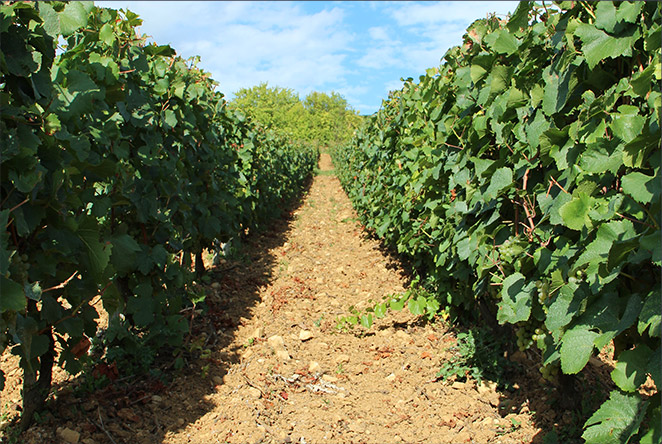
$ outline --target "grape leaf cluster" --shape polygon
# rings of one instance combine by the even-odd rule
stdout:
[[[198,68],[196,59],[182,60],[171,47],[148,43],[136,30],[142,21],[132,12],[95,7],[91,2],[11,2],[0,5],[0,88],[0,171],[2,175],[0,209],[0,353],[8,347],[20,357],[24,374],[24,418],[27,424],[48,390],[57,345],[59,364],[72,373],[78,372],[87,356],[79,352],[80,344],[96,335],[98,316],[93,303],[100,298],[113,326],[106,338],[109,345],[143,360],[147,349],[153,354],[181,346],[189,325],[180,313],[197,297],[191,286],[194,278],[191,256],[200,257],[202,250],[256,228],[278,215],[284,203],[300,194],[318,159],[318,149],[275,134],[230,109],[209,74]]]
[[[476,21],[467,29],[462,44],[447,51],[440,66],[430,69],[417,80],[407,78],[400,90],[392,91],[374,116],[358,131],[351,143],[333,153],[340,180],[365,226],[388,245],[409,258],[419,273],[431,282],[440,307],[460,319],[488,318],[516,328],[517,345],[522,349],[535,346],[540,352],[543,375],[580,373],[592,356],[614,341],[618,363],[612,378],[618,389],[586,423],[583,437],[589,442],[660,442],[660,394],[644,397],[637,390],[650,376],[658,388],[662,385],[660,345],[660,288],[662,257],[661,223],[660,128],[661,114],[660,3],[639,2],[557,2],[551,7],[524,1],[507,21],[494,16]]]

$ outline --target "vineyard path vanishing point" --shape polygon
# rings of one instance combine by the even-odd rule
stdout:
[[[180,427],[166,428],[164,443],[259,442],[364,442],[368,443],[425,442],[530,442],[539,431],[522,404],[505,413],[503,400],[493,387],[477,387],[473,384],[431,382],[442,361],[449,358],[455,338],[440,325],[423,325],[405,310],[388,314],[363,335],[335,330],[337,316],[347,315],[349,306],[366,307],[369,299],[380,302],[383,296],[403,292],[407,279],[399,264],[384,252],[377,241],[365,238],[351,205],[334,174],[329,155],[321,154],[320,169],[300,207],[295,210],[281,239],[274,239],[273,234],[260,235],[247,246],[251,256],[248,265],[236,268],[214,286],[220,293],[231,292],[231,307],[252,304],[225,346],[212,352],[211,360],[224,364],[210,366],[205,378],[197,374],[178,380],[162,404],[153,411],[176,424],[177,418],[186,418]],[[268,262],[271,269],[266,280],[264,271]]]
[[[167,386],[145,379],[126,384],[112,384],[96,391],[79,394],[61,390],[45,421],[35,424],[20,437],[27,444],[66,441],[78,437],[81,442],[154,444],[263,443],[521,443],[542,442],[541,422],[554,424],[556,415],[545,402],[544,388],[536,382],[518,379],[514,392],[497,391],[494,383],[437,381],[435,376],[442,364],[452,359],[457,338],[440,322],[426,324],[406,310],[390,311],[367,331],[360,326],[345,332],[336,329],[338,317],[348,316],[351,305],[361,310],[389,295],[403,294],[409,280],[401,264],[363,230],[335,174],[328,154],[322,152],[319,171],[299,206],[264,232],[251,235],[237,252],[211,270],[206,301],[208,312],[194,316],[190,349],[197,358]],[[4,406],[20,403],[17,356],[4,355],[0,363],[10,377],[0,399]],[[68,384],[64,370],[56,368],[53,385]]]

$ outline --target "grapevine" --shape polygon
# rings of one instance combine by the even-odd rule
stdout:
[[[24,375],[22,428],[27,427],[49,391],[56,349],[60,365],[73,374],[80,371],[87,357],[74,347],[96,336],[99,316],[91,301],[99,296],[111,320],[105,339],[108,355],[123,353],[148,364],[155,355],[182,347],[188,328],[181,310],[194,304],[195,293],[191,289],[196,278],[186,257],[200,257],[203,249],[256,229],[280,214],[272,210],[300,194],[317,161],[317,148],[274,134],[230,109],[209,74],[196,67],[197,59],[182,60],[173,48],[149,43],[135,31],[142,21],[132,12],[95,7],[91,2],[13,2],[0,5],[3,21],[0,39],[3,54],[1,67],[0,156],[1,187],[0,232],[0,352],[10,349],[20,356]],[[58,41],[65,42],[56,55]],[[0,389],[5,379],[0,373]]]
[[[627,374],[649,375],[659,390],[662,379],[660,359],[661,206],[660,151],[661,92],[660,25],[662,10],[659,4],[643,2],[562,2],[550,8],[523,1],[508,20],[491,17],[473,22],[460,45],[447,51],[440,66],[428,70],[416,80],[406,78],[400,90],[391,92],[379,111],[361,127],[351,142],[332,153],[343,186],[367,230],[410,259],[419,274],[432,284],[438,306],[460,320],[513,325],[513,345],[523,351],[535,347],[540,356],[540,368],[544,378],[580,373],[593,355],[614,340],[618,368],[611,375],[617,388],[606,402],[585,424],[584,439],[590,443],[660,442],[660,393],[649,398],[636,392],[647,376],[628,379]],[[612,425],[608,412],[627,411],[619,425]]]

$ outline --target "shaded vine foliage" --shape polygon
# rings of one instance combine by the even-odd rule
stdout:
[[[0,353],[9,348],[20,357],[24,375],[24,427],[47,394],[57,349],[58,364],[74,374],[82,368],[89,339],[95,335],[99,316],[92,303],[100,298],[114,325],[108,343],[138,357],[181,346],[188,328],[182,313],[195,296],[190,256],[279,216],[283,203],[300,194],[318,159],[318,150],[274,134],[228,110],[225,99],[207,73],[196,67],[196,59],[184,60],[171,47],[148,44],[135,31],[142,21],[132,12],[97,8],[90,2],[17,2],[0,5],[0,84],[0,172],[2,178],[0,204]],[[57,51],[59,38],[67,43]],[[0,389],[5,379],[0,371]]]
[[[595,353],[614,340],[617,362],[611,377],[618,388],[586,423],[583,437],[589,443],[660,442],[660,393],[645,397],[638,392],[649,375],[660,388],[660,271],[662,248],[660,233],[660,78],[660,4],[644,2],[558,2],[552,8],[523,1],[508,21],[494,17],[475,21],[467,30],[462,45],[447,51],[440,67],[430,69],[416,81],[408,79],[399,91],[394,91],[348,145],[335,150],[333,156],[341,182],[366,227],[412,261],[434,289],[438,307],[450,310],[462,320],[481,315],[483,320],[513,325],[520,350],[539,348],[543,375],[551,378],[557,372],[577,375]]]

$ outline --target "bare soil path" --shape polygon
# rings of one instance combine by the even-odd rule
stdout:
[[[66,390],[53,403],[49,415],[21,437],[25,442],[138,443],[450,443],[541,443],[540,414],[536,419],[527,399],[541,393],[498,393],[494,385],[434,381],[440,363],[449,358],[456,337],[440,323],[424,323],[404,310],[380,320],[367,333],[345,332],[335,329],[337,317],[347,315],[349,305],[361,306],[391,294],[403,292],[408,280],[399,263],[382,250],[378,242],[365,236],[336,177],[330,171],[333,167],[327,154],[322,154],[319,173],[299,207],[273,229],[250,237],[239,256],[225,261],[212,271],[208,298],[209,314],[194,321],[196,339],[201,351],[185,371],[165,387],[136,381],[134,390],[113,392],[112,386],[80,400]],[[3,407],[17,394],[3,394]]]
[[[380,301],[383,296],[404,291],[407,279],[398,264],[382,252],[378,242],[365,239],[354,218],[355,214],[336,177],[323,173],[315,179],[302,205],[296,212],[285,242],[267,253],[277,259],[271,281],[260,288],[257,304],[236,331],[235,338],[219,355],[239,352],[239,360],[223,372],[210,371],[211,379],[222,377],[222,382],[204,399],[214,407],[181,430],[167,432],[165,443],[258,442],[332,443],[461,442],[529,442],[537,430],[525,425],[530,422],[526,415],[517,418],[524,426],[511,433],[512,421],[498,414],[499,395],[489,388],[480,394],[475,387],[453,387],[431,382],[447,347],[455,339],[434,326],[416,326],[416,319],[406,313],[399,313],[376,325],[368,336],[362,337],[335,330],[337,316],[348,315],[348,306],[365,304],[370,299]],[[328,154],[322,154],[320,168],[322,172],[333,169]]]

